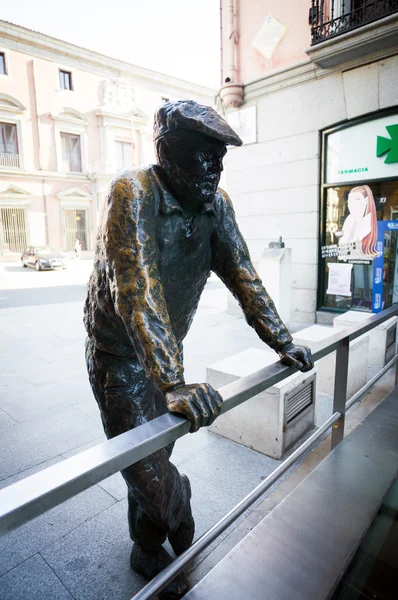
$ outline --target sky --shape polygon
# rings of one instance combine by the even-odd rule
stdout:
[[[58,2],[51,0],[16,0],[8,3],[3,2],[0,11],[0,19],[5,20],[122,60],[206,86],[218,88],[220,80],[220,51],[219,0],[94,0],[65,0]]]

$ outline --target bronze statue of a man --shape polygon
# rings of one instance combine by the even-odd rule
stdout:
[[[99,229],[93,272],[90,280],[84,318],[87,333],[86,360],[91,385],[100,409],[106,436],[110,438],[142,424],[168,411],[180,414],[190,420],[192,432],[212,423],[219,413],[222,405],[221,396],[207,384],[186,385],[184,381],[182,343],[192,322],[200,297],[211,271],[215,272],[239,301],[247,320],[263,341],[276,351],[284,362],[305,371],[313,367],[310,350],[293,345],[291,336],[279,317],[251,262],[246,244],[238,228],[230,198],[218,186],[228,145],[241,145],[242,141],[223,118],[213,109],[188,100],[166,103],[155,115],[154,134],[158,163],[152,166],[125,170],[112,182]],[[122,474],[128,486],[128,515],[130,535],[134,543],[131,555],[131,567],[150,579],[173,560],[162,545],[168,537],[175,554],[180,554],[191,545],[194,533],[194,522],[191,514],[189,481],[170,461],[172,445],[123,470]],[[186,578],[182,575],[165,589],[162,597],[180,597],[187,589]]]

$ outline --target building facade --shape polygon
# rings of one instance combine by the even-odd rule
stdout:
[[[78,238],[84,252],[93,250],[99,214],[110,182],[117,172],[128,166],[153,162],[154,156],[152,137],[153,115],[160,104],[170,100],[190,98],[205,104],[215,104],[213,90],[126,63],[0,20],[0,260],[16,259],[27,246],[46,244],[65,251],[72,251]]]
[[[396,231],[398,224],[398,3],[394,0],[365,1],[263,0],[222,0],[222,86],[219,93],[219,107],[244,139],[244,146],[230,149],[226,163],[226,180],[242,231],[246,238],[254,261],[258,261],[270,242],[282,237],[292,256],[291,303],[291,323],[331,322],[336,313],[352,309],[376,312],[398,300],[398,270]]]

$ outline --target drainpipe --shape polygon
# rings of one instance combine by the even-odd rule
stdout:
[[[238,40],[236,32],[236,23],[235,0],[228,0],[228,19],[227,34],[228,38],[227,59],[227,76],[224,81],[224,85],[220,90],[220,96],[226,107],[233,107],[235,108],[241,105],[243,101],[243,85],[236,82],[235,46],[238,46]]]
[[[34,99],[35,119],[37,141],[38,151],[39,170],[42,171],[43,167],[41,147],[40,138],[40,126],[39,121],[38,102],[36,81],[36,77],[34,60],[32,60],[31,63],[33,90]],[[49,244],[49,228],[48,223],[47,204],[47,200],[45,188],[45,179],[41,179],[42,186],[43,208],[44,215],[46,244]]]
[[[228,63],[227,70],[228,78],[224,81],[227,83],[235,83],[236,74],[235,61],[235,45],[237,42],[235,27],[235,11],[234,0],[228,0],[228,26],[227,30],[228,34]]]
[[[223,71],[224,73],[223,66],[223,27],[222,4],[223,0],[220,0],[220,62],[221,80],[221,84],[225,83],[224,82]]]

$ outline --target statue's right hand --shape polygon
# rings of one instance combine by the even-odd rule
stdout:
[[[187,418],[191,423],[190,433],[196,432],[200,427],[210,425],[220,413],[223,401],[221,395],[208,384],[191,384],[175,388],[170,390],[165,393],[166,400],[169,411],[177,413]]]

